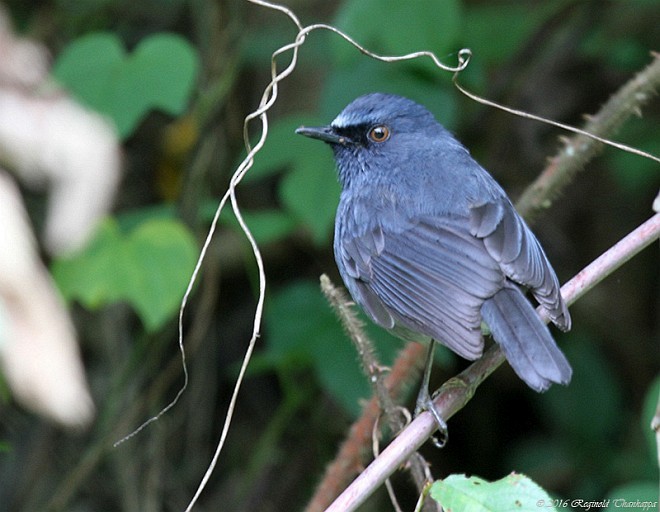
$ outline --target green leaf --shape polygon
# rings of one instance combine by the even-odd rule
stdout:
[[[100,224],[94,237],[85,249],[80,253],[55,260],[51,269],[55,280],[63,296],[68,300],[78,300],[89,309],[97,309],[106,304],[116,302],[123,298],[122,289],[127,287],[126,267],[129,262],[125,261],[124,241],[116,221],[109,219]]]
[[[365,377],[360,370],[352,344],[343,331],[337,319],[324,298],[318,286],[311,282],[302,281],[280,290],[271,297],[265,311],[265,320],[267,356],[281,368],[306,364],[314,368],[321,384],[344,408],[356,415],[360,411],[359,400],[369,395],[369,388]]]
[[[600,444],[606,444],[611,435],[619,431],[622,419],[621,411],[624,407],[621,387],[614,377],[616,373],[601,352],[595,349],[596,344],[588,339],[583,331],[575,330],[569,334],[563,335],[562,339],[571,340],[562,347],[573,368],[573,378],[570,387],[555,386],[546,393],[538,397],[542,413],[546,416],[548,423],[556,425],[571,439],[577,442],[581,449]],[[596,409],[599,414],[593,414]]]
[[[580,43],[579,52],[589,59],[605,61],[612,67],[617,67],[621,70],[631,73],[645,66],[648,61],[648,47],[643,38],[633,32],[618,30],[622,19],[617,16],[608,16],[603,19],[602,23],[592,26],[585,34]],[[634,5],[639,10],[637,15],[641,19],[645,16],[655,16],[657,12],[657,0],[650,0],[654,5],[644,6],[642,1],[638,0]]]
[[[114,33],[94,33],[79,38],[63,50],[55,64],[53,72],[56,79],[86,105],[112,118],[122,138],[130,135],[146,113],[153,109],[159,109],[176,116],[183,112],[188,102],[199,68],[197,53],[186,40],[175,34],[156,34],[144,39],[131,55],[126,55],[123,45]]]
[[[537,29],[543,23],[566,5],[566,0],[551,0],[540,3],[509,3],[505,6],[487,2],[474,4],[467,9],[461,35],[465,45],[469,46],[473,50],[473,55],[481,61],[486,61],[492,64],[499,63],[510,60],[511,56],[521,49],[526,41]],[[506,26],[506,30],[501,29]]]
[[[245,222],[249,228],[257,244],[265,244],[273,242],[282,238],[291,233],[295,227],[295,223],[291,216],[284,212],[273,210],[249,212],[247,211],[241,213]],[[221,216],[221,221],[239,231],[241,230],[233,211],[229,206],[226,215]]]
[[[145,222],[158,219],[171,221],[176,219],[176,206],[172,203],[157,203],[152,205],[146,205],[132,210],[122,211],[121,215],[115,218],[121,232],[126,232],[132,231]]]
[[[364,58],[349,67],[341,67],[333,72],[327,81],[322,98],[322,111],[325,119],[324,124],[328,124],[350,101],[363,94],[374,92],[381,92],[401,95],[412,99],[422,104],[435,114],[438,120],[446,127],[450,128],[456,123],[456,95],[449,90],[450,85],[449,81],[441,81],[417,74],[417,69],[402,63],[384,63]]]
[[[465,512],[492,512],[503,511],[537,512],[541,510],[556,511],[552,505],[553,501],[547,492],[526,476],[519,474],[513,473],[492,483],[475,476],[469,477],[462,475],[451,475],[444,479],[433,483],[430,490],[431,497],[441,504],[445,510],[453,510]]]
[[[323,296],[318,285],[309,281],[300,281],[274,292],[265,307],[265,335],[266,349],[264,357],[274,365],[284,371],[303,366],[313,367],[321,385],[341,405],[355,417],[361,412],[360,400],[371,395],[367,379],[360,368],[354,346],[343,330],[338,319]],[[370,323],[367,332],[378,348],[383,364],[389,364],[400,345],[381,329],[377,328]]]
[[[454,47],[461,30],[461,7],[458,0],[416,0],[412,3],[395,0],[352,0],[344,2],[338,13],[334,25],[343,30],[359,43],[377,53],[396,55],[424,50],[429,50],[439,55],[458,50]],[[334,51],[337,61],[343,64],[351,63],[360,58],[360,52],[337,37],[334,44]]]
[[[297,216],[301,222],[309,228],[312,234],[313,241],[318,245],[322,245],[327,242],[333,225],[340,194],[340,190],[333,164],[328,165],[326,158],[315,151],[311,151],[301,154],[296,164],[287,174],[282,181],[279,191],[280,197],[286,208]],[[321,148],[329,152],[329,148],[323,147]]]
[[[270,128],[268,138],[262,150],[256,155],[253,167],[246,174],[246,182],[268,176],[280,171],[285,171],[278,192],[283,205],[292,218],[309,230],[315,243],[319,245],[327,243],[333,222],[340,192],[331,151],[327,146],[319,141],[313,141],[295,134],[295,129],[302,125],[320,124],[318,120],[296,116],[282,119],[274,123]]]
[[[268,136],[262,148],[255,157],[253,165],[246,174],[243,182],[246,183],[269,176],[295,165],[300,155],[311,152],[325,155],[325,159],[328,165],[332,166],[331,152],[321,143],[311,145],[309,140],[302,136],[296,134],[294,130],[303,125],[313,125],[320,124],[319,120],[309,116],[291,116],[274,121],[269,127]],[[253,146],[257,140],[252,140]],[[236,166],[241,162],[237,161]]]
[[[146,326],[147,330],[156,330],[177,310],[188,282],[198,255],[197,245],[193,236],[184,225],[178,222],[166,220],[153,220],[143,224],[130,234],[128,238],[129,256],[134,279],[130,287],[128,287],[130,301],[137,310]]]
[[[197,245],[194,238],[184,225],[177,221],[168,219],[157,219],[147,220],[128,233],[121,232],[117,221],[109,219],[103,223],[90,245],[80,253],[66,258],[56,260],[53,264],[52,273],[63,295],[69,300],[77,300],[89,309],[96,309],[120,301],[125,301],[132,305],[149,331],[157,330],[172,316],[177,309],[197,258]]]
[[[124,58],[124,51],[122,43],[114,33],[93,33],[77,39],[67,46],[60,54],[53,67],[53,73],[56,79],[81,101],[91,107],[103,113],[108,113],[104,106],[108,100],[117,71]]]
[[[127,81],[124,85],[134,96],[145,96],[144,108],[159,108],[171,114],[176,115],[182,113],[187,105],[190,93],[194,85],[199,66],[198,58],[194,48],[182,37],[174,34],[162,33],[153,35],[145,39],[138,45],[128,63],[129,72],[126,77]]]

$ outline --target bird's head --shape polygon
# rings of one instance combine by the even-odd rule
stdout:
[[[296,133],[323,141],[331,145],[337,164],[342,185],[347,186],[357,174],[366,175],[373,169],[392,169],[398,167],[433,143],[444,130],[429,111],[420,105],[406,98],[394,95],[379,93],[372,93],[360,97],[352,102],[327,126],[297,128]]]

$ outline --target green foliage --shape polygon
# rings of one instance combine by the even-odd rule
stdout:
[[[498,64],[510,59],[513,54],[521,49],[532,34],[553,15],[567,4],[567,0],[551,0],[540,3],[523,2],[510,4],[505,8],[498,4],[492,3],[483,3],[472,6],[466,10],[465,18],[461,20],[465,29],[461,35],[462,42],[472,49],[474,57],[481,63]]]
[[[514,473],[494,482],[490,482],[474,476],[470,477],[463,475],[451,475],[444,479],[433,483],[430,490],[430,495],[446,510],[459,510],[463,512],[503,512],[507,511],[534,512],[541,510],[547,510],[554,511],[553,500],[545,491],[529,478],[523,475]]]
[[[610,172],[622,192],[632,198],[660,188],[660,175],[657,162],[626,152],[607,148],[607,155]],[[641,118],[631,120],[617,139],[631,146],[655,155],[660,155],[660,140],[657,136],[654,121]]]
[[[309,282],[301,282],[289,286],[273,296],[266,315],[268,354],[280,367],[293,368],[303,362],[313,367],[321,383],[346,409],[357,413],[358,400],[368,395],[368,388],[366,380],[360,373],[354,350],[350,343],[342,333],[340,325],[321,294],[318,287]]]
[[[313,240],[319,245],[327,242],[329,233],[333,224],[339,196],[339,186],[331,166],[324,165],[327,161],[325,157],[319,159],[314,151],[303,151],[296,165],[286,176],[283,180],[280,187],[280,195],[284,206],[309,227],[313,235]]]
[[[262,245],[274,242],[283,238],[292,232],[296,226],[295,220],[285,212],[280,210],[268,210],[264,211],[241,211],[242,216],[257,244]],[[241,229],[233,211],[229,208],[222,213],[221,220],[222,223],[231,227],[237,231]],[[209,205],[207,212],[207,216],[211,219],[218,205],[214,203]]]
[[[451,127],[456,123],[456,108],[454,95],[450,91],[448,83],[438,83],[428,75],[419,73],[415,68],[404,64],[386,64],[368,59],[362,59],[353,65],[338,67],[327,80],[321,100],[321,106],[326,125],[350,101],[360,95],[375,91],[402,95],[414,98],[425,105],[441,119],[444,125]]]
[[[347,33],[359,43],[377,53],[388,55],[396,55],[425,50],[429,50],[439,55],[455,50],[454,45],[460,33],[461,5],[457,0],[446,0],[439,2],[432,0],[417,0],[412,4],[395,0],[361,0],[344,2],[335,19],[335,26]],[[335,38],[334,49],[336,59],[341,63],[354,63],[362,58],[355,48]]]
[[[146,329],[151,332],[161,327],[177,310],[197,257],[198,249],[194,238],[183,224],[174,220],[161,219],[147,220],[128,232],[123,232],[116,220],[108,219],[100,227],[94,239],[82,252],[53,262],[52,273],[64,297],[70,300],[77,300],[89,309],[96,309],[120,301],[125,301],[132,305],[142,320]]]
[[[643,434],[649,433],[653,400],[657,400],[657,387],[653,387],[648,391],[647,405],[641,421],[641,431],[636,421],[629,426],[623,420],[631,415],[621,391],[622,383],[618,380],[616,371],[596,347],[597,341],[577,330],[566,337],[571,341],[562,347],[574,369],[571,385],[566,388],[555,386],[539,398],[538,409],[549,429],[557,434],[553,438],[531,436],[517,446],[509,456],[510,465],[515,468],[524,468],[525,472],[540,480],[548,479],[551,475],[576,473],[573,485],[575,496],[585,499],[603,499],[604,492],[615,482],[621,479],[636,483],[652,478],[656,471],[654,459],[655,441],[649,438],[648,451],[641,442],[633,446],[620,447],[614,442],[628,427],[632,426],[631,436],[639,438]]]
[[[112,118],[120,135],[125,138],[130,135],[147,112],[153,109],[160,109],[172,115],[182,114],[187,105],[199,70],[199,60],[196,52],[186,40],[174,34],[156,34],[142,40],[132,53],[127,55],[117,34],[103,32],[86,35],[74,41],[62,51],[54,65],[53,73],[57,80],[86,105]]]
[[[573,367],[573,378],[570,387],[557,387],[540,397],[541,409],[547,420],[553,423],[565,433],[565,438],[585,447],[605,444],[620,429],[621,413],[624,403],[619,384],[616,380],[615,373],[600,351],[595,348],[595,341],[590,339],[576,329],[570,336],[571,342],[563,347]],[[582,406],[586,403],[591,404],[590,409]]]
[[[646,471],[639,471],[635,478],[610,490],[607,496],[608,501],[606,510],[611,511],[626,508],[646,509],[647,510],[656,509],[659,498],[657,476],[657,464],[658,450],[656,434],[651,427],[651,422],[660,401],[660,376],[658,376],[648,389],[645,399],[639,426],[646,439],[646,456],[636,457],[629,464],[636,464],[642,468],[647,468]],[[641,501],[642,505],[631,505]]]
[[[262,341],[266,350],[256,352],[248,371],[267,375],[245,383],[258,393],[241,394],[219,488],[232,489],[206,498],[211,508],[250,509],[250,499],[236,499],[238,486],[252,499],[256,488],[272,501],[272,510],[303,509],[291,500],[307,498],[332,453],[344,420],[306,401],[319,390],[300,392],[300,377],[312,380],[351,416],[357,415],[370,390],[351,343],[313,280],[276,275],[283,265],[304,277],[332,270],[331,235],[339,188],[329,147],[294,134],[297,126],[327,124],[347,103],[362,93],[380,91],[406,95],[425,105],[496,173],[497,165],[522,187],[520,162],[536,162],[536,171],[555,150],[558,133],[527,120],[523,131],[515,119],[465,99],[451,86],[451,76],[437,70],[428,59],[395,63],[374,62],[330,32],[314,32],[304,43],[296,71],[280,84],[281,97],[271,113],[268,139],[238,192],[244,217],[266,257],[269,282]],[[179,207],[201,233],[217,207],[216,200],[239,158],[241,117],[254,106],[266,82],[271,52],[292,40],[295,30],[285,16],[245,2],[58,0],[54,3],[12,2],[9,8],[24,32],[52,34],[55,77],[82,102],[112,119],[125,140],[154,108],[179,117],[193,99],[192,120],[201,127],[191,150],[175,165],[183,183]],[[304,24],[322,21],[338,26],[368,48],[385,55],[432,49],[444,63],[455,64],[458,49],[472,48],[473,60],[459,82],[488,98],[575,124],[647,62],[658,37],[657,0],[602,3],[567,0],[484,2],[453,0],[344,0],[340,2],[297,2],[294,9]],[[519,389],[524,403],[512,405],[500,394],[510,421],[505,426],[489,423],[478,409],[474,423],[457,425],[500,380],[500,371],[480,388],[474,401],[457,416],[450,448],[461,456],[436,455],[447,472],[520,471],[569,498],[652,500],[657,476],[656,444],[648,425],[657,401],[659,380],[649,387],[642,372],[634,386],[621,376],[636,365],[635,350],[614,352],[631,358],[619,365],[607,351],[612,336],[603,312],[613,279],[605,281],[587,313],[575,314],[575,333],[563,337],[565,350],[576,372],[569,388],[555,386],[542,396]],[[174,407],[164,418],[185,430],[185,436],[169,436],[166,428],[146,428],[129,456],[122,449],[90,459],[108,440],[107,430],[97,429],[86,442],[63,434],[47,446],[58,451],[39,491],[29,476],[43,470],[42,456],[27,470],[23,458],[3,459],[15,479],[0,494],[14,496],[15,509],[68,510],[104,503],[141,510],[146,503],[123,503],[149,486],[148,477],[116,478],[128,457],[137,464],[150,460],[154,446],[163,447],[163,461],[177,460],[176,476],[185,477],[179,490],[167,485],[144,498],[156,507],[189,499],[176,493],[194,487],[208,460],[198,454],[212,452],[224,406],[236,352],[244,345],[234,324],[253,305],[249,279],[221,260],[218,310],[221,341],[191,314],[191,326],[203,339],[190,352],[191,374],[202,386],[191,386],[195,409]],[[127,177],[117,210],[81,253],[54,261],[51,269],[65,297],[103,315],[104,306],[122,301],[134,308],[147,332],[155,332],[175,315],[199,250],[189,230],[173,218],[174,206],[161,202],[150,178],[160,173],[157,135],[166,116],[153,116],[154,138],[136,137],[123,146]],[[559,273],[567,277],[616,239],[608,234],[626,230],[650,212],[640,199],[657,189],[657,170],[646,159],[607,149],[593,171],[599,179],[575,181],[545,218],[568,263]],[[155,404],[166,403],[173,377],[161,362],[177,356],[176,345],[164,335],[158,347],[138,342],[145,337],[130,323],[115,327],[129,343],[106,350],[85,342],[85,325],[80,331],[91,373],[97,407],[105,428],[118,426],[121,418],[138,418]],[[435,484],[431,493],[451,510],[497,510],[497,503],[527,505],[528,492],[553,502],[528,479],[517,474],[495,482],[455,475]],[[616,326],[636,343],[655,322],[645,285],[657,276],[654,268],[632,295],[617,297],[630,324]],[[622,141],[657,154],[657,113],[652,108],[620,131]],[[28,445],[30,428],[20,430],[7,388],[0,378],[0,401],[6,406],[7,440],[0,441],[0,452]],[[401,344],[366,321],[386,365]],[[158,372],[155,386],[143,387],[134,362]],[[188,306],[213,303],[214,282]],[[259,387],[275,373],[281,386],[277,394]],[[223,227],[239,228],[228,206],[220,218]],[[256,437],[269,456],[250,462]],[[62,494],[68,496],[60,506],[39,506]],[[201,70],[204,77],[198,97],[193,91]],[[237,237],[219,238],[219,244],[233,244]],[[295,391],[299,410],[289,411]],[[295,492],[280,485],[296,481]],[[85,488],[100,492],[91,501]],[[644,413],[636,411],[645,392]],[[38,219],[42,203],[29,213]],[[435,353],[456,360],[446,349]]]
[[[420,7],[412,9],[408,4],[396,1],[361,0],[345,2],[337,13],[334,25],[350,34],[356,41],[373,51],[385,55],[397,55],[424,50],[429,50],[442,57],[456,54],[463,12],[460,2],[453,0],[438,2],[431,0],[420,0],[414,3]],[[384,63],[364,58],[358,50],[339,37],[330,40],[330,52],[334,68],[327,81],[321,101],[323,115],[327,117],[336,115],[348,102],[361,94],[372,92],[385,92],[405,95],[425,104],[448,126],[453,126],[455,109],[453,99],[448,93],[450,85],[448,81],[438,79],[437,69],[428,58],[402,63]]]
[[[295,134],[295,129],[302,125],[319,124],[318,120],[308,117],[295,116],[278,120],[270,127],[268,139],[256,157],[253,166],[246,176],[246,182],[269,176],[286,169],[278,187],[278,194],[283,207],[283,213],[290,217],[295,223],[308,229],[312,236],[312,240],[319,246],[327,244],[333,223],[339,195],[339,186],[329,148],[322,144],[315,143]],[[292,223],[285,223],[286,226],[294,227]],[[283,218],[278,227],[283,227]]]
[[[256,361],[258,365],[269,364],[283,372],[289,372],[297,368],[312,367],[322,386],[348,411],[356,417],[361,410],[360,399],[370,396],[370,389],[366,377],[359,367],[354,346],[343,331],[339,321],[324,298],[318,285],[307,281],[298,281],[272,294],[265,310],[266,350],[262,361]],[[375,341],[384,361],[392,361],[399,344],[383,331],[373,327],[367,330]]]
[[[658,40],[652,30],[644,31],[640,34],[621,29],[622,21],[625,25],[625,20],[610,13],[599,27],[587,34],[580,47],[580,51],[588,57],[601,59],[607,61],[609,65],[617,67],[628,72],[633,72],[646,65],[648,58],[648,44]],[[645,4],[640,0],[635,4],[639,11],[640,16],[656,17],[658,10],[657,0],[650,0]]]

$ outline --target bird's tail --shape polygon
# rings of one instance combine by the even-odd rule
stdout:
[[[488,325],[495,340],[501,347],[507,359],[517,375],[536,391],[544,391],[553,383],[569,384],[573,371],[566,358],[556,344],[548,328],[541,320],[531,304],[517,287],[511,286],[502,289],[491,298],[484,302],[481,310],[483,319]]]

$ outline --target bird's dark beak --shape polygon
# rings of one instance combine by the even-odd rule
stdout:
[[[295,133],[323,141],[330,144],[339,144],[344,145],[350,141],[347,138],[336,133],[335,129],[331,126],[309,127],[302,126],[297,129]]]

